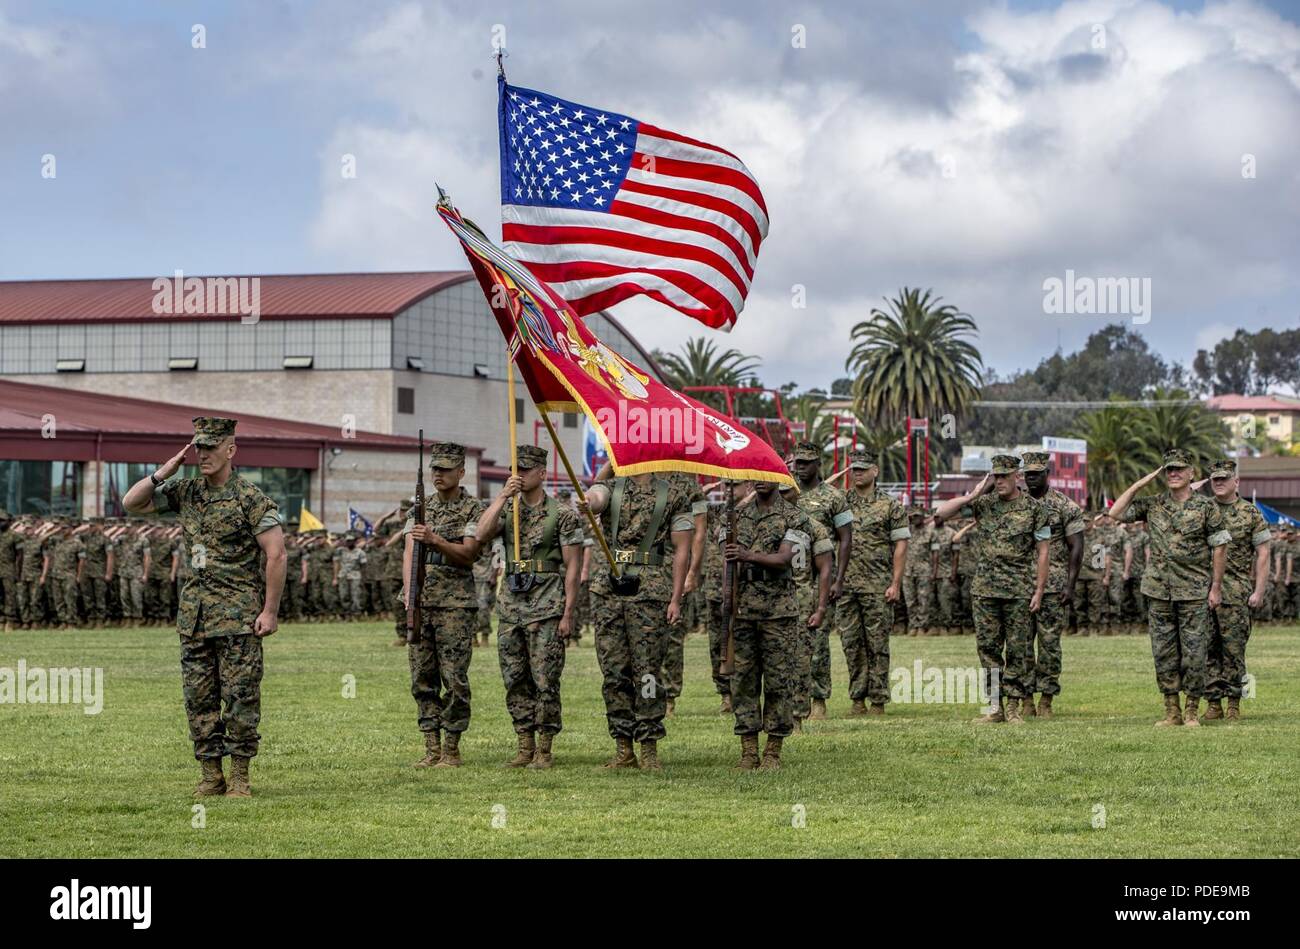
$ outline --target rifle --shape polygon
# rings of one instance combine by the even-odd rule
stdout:
[[[719,668],[719,675],[732,675],[734,663],[734,631],[737,603],[737,562],[732,560],[724,560],[723,599],[725,630],[726,637],[724,655]],[[726,544],[735,542],[737,535],[736,506],[734,494],[734,483],[728,483],[725,506],[725,528],[722,542],[725,551]]]
[[[408,645],[418,641],[422,622],[422,614],[420,602],[426,571],[426,555],[425,546],[421,541],[413,540],[410,567],[407,586],[406,621],[406,638]],[[423,474],[423,430],[419,429],[419,449],[415,496],[412,511],[413,525],[423,525],[425,520],[425,492]]]

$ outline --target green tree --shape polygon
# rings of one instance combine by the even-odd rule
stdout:
[[[1136,439],[1135,432],[1138,420],[1136,410],[1123,407],[1110,407],[1082,413],[1069,436],[1087,440],[1087,489],[1090,507],[1100,510],[1106,499],[1112,500],[1150,468],[1145,468],[1134,449]]]
[[[854,326],[851,336],[856,342],[845,365],[854,377],[854,397],[857,416],[870,424],[896,426],[908,417],[937,419],[948,413],[961,418],[977,395],[984,366],[978,350],[965,339],[978,333],[973,318],[933,296],[931,291],[903,287],[898,297],[887,301],[889,310],[872,309],[869,319]]]
[[[759,384],[752,371],[761,363],[759,359],[732,348],[720,351],[715,342],[705,337],[696,337],[688,340],[679,353],[665,353],[655,350],[654,357],[664,374],[666,384],[677,390],[692,386],[733,386]],[[726,409],[725,400],[720,393],[695,392],[693,397],[722,411]],[[752,381],[742,382],[748,376]]]

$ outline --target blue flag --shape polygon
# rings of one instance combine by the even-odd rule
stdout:
[[[362,525],[360,529],[364,537],[369,537],[373,536],[373,526],[368,520],[353,508],[349,507],[349,529],[356,532],[359,528],[358,525]]]

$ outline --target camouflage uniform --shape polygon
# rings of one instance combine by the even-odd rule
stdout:
[[[957,574],[958,574],[954,623],[962,633],[969,633],[974,628],[972,593],[972,586],[977,569],[979,556],[977,528],[973,528],[959,540],[954,540],[952,548],[957,555]]]
[[[405,645],[406,631],[406,609],[402,597],[402,591],[405,581],[404,574],[404,540],[392,541],[391,538],[385,542],[389,554],[385,570],[384,580],[387,602],[393,612],[395,636],[394,645]],[[410,508],[410,503],[403,499],[399,516],[405,520]],[[400,528],[395,528],[395,534],[400,537],[402,533]]]
[[[911,519],[911,534],[904,569],[903,590],[907,611],[908,634],[915,635],[931,627],[931,608],[933,596],[933,575],[931,545],[933,526],[914,513]]]
[[[639,591],[633,596],[613,595],[609,566],[604,557],[593,561],[591,585],[596,632],[597,657],[603,677],[602,694],[606,709],[608,731],[612,738],[642,742],[659,740],[666,734],[663,723],[668,695],[656,677],[661,674],[668,641],[666,610],[673,593],[672,562],[674,551],[671,533],[694,530],[690,499],[677,482],[655,475],[644,486],[631,477],[617,478],[606,484],[612,497],[602,514],[602,528],[616,556],[643,562],[623,568],[641,578]],[[620,483],[623,495],[617,532],[612,525]],[[656,526],[651,521],[660,496],[664,498],[662,514]]]
[[[172,559],[177,552],[175,542],[156,530],[149,540],[150,564],[145,591],[146,614],[164,624],[170,622],[174,609],[174,583],[172,579]]]
[[[383,577],[390,552],[383,544],[385,537],[377,534],[366,541],[366,559],[362,571],[365,609],[369,615],[376,616],[388,608],[383,588]]]
[[[1240,698],[1246,672],[1245,653],[1251,629],[1250,609],[1248,603],[1253,587],[1254,563],[1257,547],[1270,542],[1270,528],[1257,507],[1245,498],[1238,497],[1226,504],[1215,499],[1221,510],[1224,528],[1231,534],[1221,587],[1222,597],[1219,607],[1211,612],[1211,635],[1207,653],[1205,697],[1212,701],[1227,698]]]
[[[491,617],[498,598],[497,584],[498,578],[497,570],[501,563],[498,544],[494,542],[492,546],[483,552],[475,562],[472,569],[475,584],[477,608],[475,628],[483,644],[489,641],[491,631]]]
[[[736,735],[756,735],[760,730],[777,739],[791,735],[795,717],[792,700],[796,685],[798,655],[803,637],[795,593],[795,582],[790,568],[767,568],[749,563],[738,563],[737,603],[734,630],[734,663],[731,686]],[[773,491],[769,508],[758,499],[737,512],[737,544],[751,551],[766,554],[777,553],[785,542],[806,552],[811,546],[812,523],[808,515]]]
[[[1140,588],[1145,569],[1148,535],[1140,524],[1130,524],[1125,536],[1124,547],[1125,551],[1132,551],[1128,580],[1124,582],[1124,618],[1127,622],[1138,624],[1145,628],[1147,620],[1145,599]]]
[[[40,581],[47,544],[46,540],[29,533],[24,536],[19,546],[22,559],[20,564],[18,594],[22,622],[27,626],[44,623],[45,618],[44,590]],[[37,528],[33,524],[32,531]]]
[[[344,546],[337,550],[339,567],[338,572],[338,589],[340,605],[345,614],[352,617],[359,617],[363,610],[362,596],[363,588],[362,571],[368,557],[364,549]]]
[[[949,525],[945,524],[932,529],[930,547],[935,566],[934,579],[934,597],[932,605],[932,617],[935,626],[949,629],[955,625],[955,618],[957,612],[956,593],[957,582],[953,575],[953,538],[956,532]]]
[[[980,542],[989,555],[980,558],[972,590],[978,654],[985,676],[984,683],[994,701],[999,694],[1015,700],[1027,696],[1035,677],[1030,650],[1032,627],[1030,604],[1036,584],[1037,541],[1051,539],[1050,510],[1023,490],[1007,502],[990,493],[973,500],[969,512],[979,520]],[[1007,456],[995,456],[993,472],[999,474],[998,458]],[[1018,469],[1018,460],[1012,458],[1011,472]]]
[[[1052,697],[1060,693],[1060,675],[1062,667],[1061,636],[1068,622],[1067,607],[1060,599],[1067,586],[1069,562],[1068,537],[1085,532],[1085,522],[1082,510],[1075,502],[1057,489],[1049,488],[1039,502],[1047,509],[1050,532],[1048,577],[1039,610],[1031,615],[1031,629],[1028,646],[1025,694],[1039,693]],[[1048,462],[1048,453],[1026,452],[1024,456],[1026,470],[1039,465],[1045,470]],[[1035,642],[1037,642],[1037,655],[1035,659]]]
[[[333,563],[335,551],[324,531],[316,535],[317,539],[306,555],[309,559],[308,572],[308,595],[311,614],[319,619],[323,619],[337,613],[337,600],[333,583]]]
[[[468,671],[472,656],[477,602],[472,570],[441,562],[441,556],[429,548],[425,580],[421,597],[422,624],[418,640],[408,646],[412,694],[417,704],[419,729],[423,732],[443,731],[458,735],[468,729],[471,715],[471,692]],[[477,522],[484,509],[483,502],[460,488],[451,500],[443,502],[436,492],[425,500],[425,522],[438,535],[453,543],[476,534]],[[464,463],[464,448],[446,443],[432,446],[430,466],[455,467]],[[409,533],[415,518],[408,517],[405,532]]]
[[[81,593],[87,619],[92,621],[101,626],[108,617],[107,576],[107,564],[109,544],[100,527],[95,527],[82,538],[85,554],[81,585]]]
[[[852,544],[843,593],[835,605],[836,619],[848,668],[850,697],[854,702],[868,700],[874,705],[882,705],[889,701],[889,638],[892,627],[891,605],[885,598],[885,592],[892,581],[895,543],[908,540],[912,537],[906,512],[901,502],[874,487],[866,496],[855,489],[847,492],[847,503],[852,516]]]
[[[1087,522],[1083,541],[1084,547],[1073,606],[1076,620],[1077,632],[1084,634],[1086,629],[1096,636],[1105,633],[1109,614],[1108,588],[1102,582],[1107,570],[1107,557],[1113,557],[1109,569],[1112,576],[1116,574],[1109,534],[1101,527]]]
[[[702,588],[707,610],[707,630],[714,688],[719,696],[730,696],[729,676],[722,674],[721,669],[726,647],[726,617],[724,611],[723,591],[724,569],[722,542],[726,529],[724,509],[718,505],[712,505],[709,509],[706,523],[708,534],[705,548],[702,581]]]
[[[301,620],[303,611],[305,588],[302,582],[302,566],[304,551],[296,537],[289,539],[286,545],[286,581],[281,604],[280,615],[282,619],[296,621]]]
[[[1150,634],[1158,688],[1166,696],[1176,696],[1181,691],[1196,699],[1205,692],[1206,660],[1211,628],[1207,597],[1212,577],[1212,548],[1228,543],[1231,539],[1218,504],[1210,498],[1194,493],[1181,504],[1167,491],[1158,495],[1135,498],[1122,516],[1124,522],[1144,520],[1148,524],[1150,560],[1142,582],[1142,592],[1147,599]]]
[[[10,519],[6,511],[0,508],[0,600],[3,606],[3,622],[8,628],[19,622],[18,595],[18,554],[22,536],[12,531]]]
[[[140,621],[144,619],[144,561],[145,541],[137,534],[132,532],[122,536],[114,546],[115,573],[118,580],[120,601],[124,620]]]
[[[838,527],[850,524],[852,517],[844,490],[820,481],[815,487],[801,491],[795,503],[811,520],[822,523],[831,542],[833,555],[831,580],[833,585],[837,568],[835,561],[839,548]],[[812,631],[810,662],[812,682],[811,699],[825,701],[830,698],[832,690],[830,649],[829,642],[831,623],[824,620],[820,628]],[[802,442],[795,454],[796,459],[805,458],[820,460],[820,450],[814,445]],[[812,585],[814,601],[816,597],[817,573],[810,570],[806,583]]]
[[[55,541],[50,553],[50,565],[47,575],[47,586],[53,584],[49,595],[57,612],[60,625],[77,626],[80,622],[78,599],[78,563],[85,558],[84,548],[79,537],[72,536],[69,529],[65,529],[65,533]]]
[[[828,629],[828,616],[833,615],[833,606],[828,608],[818,628],[809,627],[808,622],[817,608],[820,596],[819,575],[816,559],[821,556],[833,557],[835,545],[823,522],[810,519],[811,548],[805,545],[797,546],[791,566],[794,576],[798,621],[796,625],[798,644],[795,689],[792,699],[795,718],[802,720],[810,716],[815,691],[813,665],[822,636],[822,629]],[[829,665],[829,654],[825,659]]]
[[[280,525],[277,505],[254,485],[234,473],[223,486],[210,486],[203,477],[168,481],[153,494],[158,513],[175,512],[184,532],[184,547],[190,554],[192,573],[181,590],[177,615],[185,708],[196,759],[220,759],[223,755],[250,758],[257,754],[260,738],[260,686],[263,675],[263,640],[254,633],[254,624],[265,602],[265,578],[258,565],[262,555],[257,536]],[[233,434],[234,421],[197,419],[196,438]]]
[[[681,695],[684,669],[684,640],[687,632],[693,624],[691,604],[694,598],[691,594],[682,593],[681,622],[668,626],[668,640],[660,678],[669,701],[673,701]],[[708,506],[697,477],[672,472],[669,477],[682,494],[686,496],[690,504],[692,517],[707,514]],[[693,563],[687,569],[694,569]]]
[[[520,495],[519,500],[520,557],[515,556],[510,500],[497,525],[505,542],[505,565],[508,575],[498,599],[498,652],[507,708],[517,735],[557,734],[562,730],[561,681],[567,648],[558,628],[565,608],[565,573],[561,548],[581,545],[583,536],[574,510],[549,496],[533,508]],[[531,589],[521,592],[511,591],[509,574],[532,578]],[[518,561],[528,561],[527,570],[519,570]],[[526,458],[521,451],[520,465],[523,469]]]

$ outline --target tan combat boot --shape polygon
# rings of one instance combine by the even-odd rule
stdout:
[[[719,714],[732,714],[733,710],[731,698],[729,694],[721,696]]]
[[[757,734],[741,735],[741,746],[742,752],[741,757],[736,767],[740,770],[756,770],[759,765],[759,740]]]
[[[862,716],[867,714],[865,702],[862,698],[861,699],[853,700],[850,711],[850,716]]]
[[[779,770],[781,766],[780,759],[783,738],[769,735],[764,747],[760,769],[771,771]]]
[[[641,742],[640,769],[648,771],[661,771],[662,767],[657,757],[657,741],[653,739],[649,739]]]
[[[4,624],[4,632],[7,633],[14,631],[14,624],[10,621],[6,620]]]
[[[527,767],[533,770],[542,770],[551,768],[553,764],[552,747],[553,735],[549,733],[538,733],[535,754],[532,761]]]
[[[884,703],[873,702],[870,706],[868,714],[872,716],[883,716],[885,713],[885,708]]]
[[[802,733],[803,731],[802,718],[796,716],[793,720],[793,731],[796,733]]]
[[[404,647],[408,645],[407,640],[403,637],[399,636],[390,644],[394,647]]]
[[[991,707],[981,716],[972,721],[977,724],[1001,723],[1006,721],[1006,713],[1000,700],[996,708]]]
[[[233,755],[232,754],[230,780],[225,796],[246,797],[251,797],[251,788],[249,778],[249,765],[251,758]]]
[[[443,742],[442,755],[434,767],[459,767],[463,764],[459,751],[459,741],[460,733],[448,731]]]
[[[222,760],[218,758],[206,758],[200,760],[202,771],[202,779],[196,786],[194,790],[194,797],[201,797],[221,795],[226,794],[227,786],[222,769]]]
[[[1039,699],[1036,711],[1036,716],[1041,719],[1049,720],[1053,717],[1052,706],[1053,695],[1049,694],[1042,694]]]
[[[675,703],[675,698],[669,697],[666,702],[665,718],[670,718],[674,717]]]
[[[1004,715],[1006,723],[1017,724],[1023,724],[1024,722],[1020,708],[1022,700],[1014,696],[1009,698]]]
[[[1224,717],[1221,699],[1216,698],[1207,700],[1207,708],[1203,717],[1203,721],[1211,721],[1220,719]]]
[[[1240,697],[1229,697],[1227,709],[1225,717],[1229,721],[1238,721],[1240,718]]]
[[[1183,720],[1179,706],[1179,699],[1177,694],[1164,696],[1165,708],[1165,718],[1155,723],[1156,727],[1183,725]]]
[[[517,734],[518,749],[514,758],[506,762],[505,766],[511,768],[526,767],[532,763],[536,749],[533,732]]]
[[[635,755],[633,742],[630,738],[620,737],[616,739],[616,755],[605,764],[605,768],[638,768],[639,764]]]
[[[811,703],[811,709],[807,720],[822,720],[826,719],[826,705],[824,700],[820,699],[813,699]]]
[[[435,766],[441,756],[441,747],[439,731],[435,730],[424,733],[426,752],[423,758],[416,762],[414,767],[425,768]]]
[[[1183,722],[1184,726],[1197,727],[1201,725],[1198,716],[1199,697],[1194,697],[1189,694],[1186,698],[1185,707],[1183,713]]]

